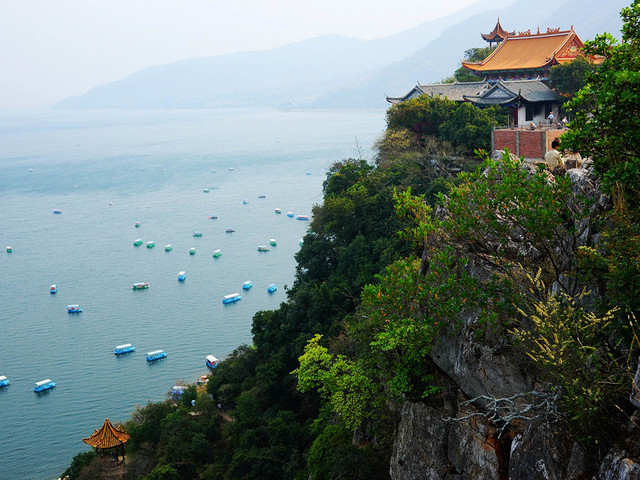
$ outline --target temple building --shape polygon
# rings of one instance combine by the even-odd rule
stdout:
[[[498,105],[508,108],[510,113],[509,125],[516,126],[528,126],[532,123],[538,126],[543,126],[550,111],[557,117],[560,97],[539,79],[532,80],[508,80],[488,81],[436,84],[418,84],[403,97],[386,97],[389,103],[396,104],[423,95],[446,98],[456,102],[469,102],[479,107]]]
[[[116,458],[120,456],[124,457],[124,444],[129,440],[130,436],[120,426],[114,427],[107,417],[101,429],[94,429],[94,433],[89,438],[82,438],[83,442],[95,448],[97,452],[101,452],[103,457],[110,453],[114,453]]]
[[[549,80],[550,68],[556,65],[567,63],[582,55],[583,44],[571,26],[570,30],[562,31],[558,28],[553,29],[548,28],[546,32],[532,34],[530,30],[513,35],[508,34],[499,44],[495,50],[484,60],[480,62],[462,62],[462,66],[481,78],[489,80],[524,79],[539,79],[545,81]]]
[[[510,33],[504,30],[500,23],[499,17],[497,23],[493,30],[488,34],[481,34],[482,38],[489,43],[491,49],[494,43],[498,44],[505,39],[510,35],[515,35],[515,31]]]

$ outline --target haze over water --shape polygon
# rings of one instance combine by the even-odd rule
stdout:
[[[277,308],[286,298],[285,285],[292,285],[299,239],[305,235],[308,223],[286,217],[286,211],[310,216],[312,204],[321,203],[324,174],[333,162],[358,155],[356,138],[366,156],[370,156],[369,147],[384,128],[384,111],[281,112],[270,110],[185,110],[179,111],[39,111],[17,114],[0,113],[0,372],[13,382],[0,392],[0,477],[10,479],[56,479],[75,454],[88,448],[81,442],[108,418],[123,422],[136,406],[163,399],[174,384],[194,381],[207,371],[203,360],[208,353],[224,359],[239,344],[251,342],[251,318],[257,310]],[[55,380],[58,387],[41,396],[32,392],[33,383],[46,378]],[[130,342],[136,346],[136,353],[118,358],[112,354],[115,345]],[[164,349],[169,357],[151,366],[145,360],[145,351]],[[222,296],[242,291],[243,300],[223,307]],[[257,253],[257,245],[266,245],[272,237],[279,243],[267,253]],[[67,314],[66,305],[78,303],[85,311],[78,315]],[[131,245],[138,238],[157,243],[153,249]],[[133,282],[149,282],[149,290],[132,291]],[[244,280],[252,280],[254,287],[246,293],[240,289]],[[270,296],[265,289],[269,283],[277,283],[278,291]],[[177,273],[186,270],[187,282],[178,283]],[[58,294],[48,294],[49,285],[56,283]],[[223,251],[221,258],[211,258],[215,248]],[[192,237],[195,230],[203,231],[202,239]],[[196,247],[196,255],[188,255],[189,247]],[[235,228],[234,234],[224,233],[228,226]],[[171,252],[163,251],[166,244],[174,246]]]

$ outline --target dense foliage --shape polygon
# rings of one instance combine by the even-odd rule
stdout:
[[[591,60],[584,56],[578,56],[574,61],[557,65],[551,68],[550,75],[550,86],[566,101],[572,99],[580,89],[586,85],[586,78],[587,74],[593,74],[598,68]]]
[[[400,132],[409,132],[413,134],[418,145],[426,147],[429,138],[435,138],[447,142],[461,154],[469,155],[479,148],[489,151],[491,144],[491,131],[497,125],[505,124],[507,120],[507,115],[503,108],[495,106],[479,109],[468,103],[458,103],[438,97],[433,98],[426,95],[422,95],[416,98],[394,105],[387,111],[387,131],[385,136],[396,135]],[[406,137],[402,140],[409,143],[404,147],[405,151],[411,143]]]

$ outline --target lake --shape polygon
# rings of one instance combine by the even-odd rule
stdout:
[[[294,282],[296,253],[309,225],[285,214],[311,215],[312,205],[322,202],[322,182],[331,163],[350,157],[371,158],[370,146],[385,128],[384,111],[346,111],[286,112],[271,110],[42,111],[0,112],[0,375],[8,376],[12,385],[0,390],[0,477],[8,479],[51,479],[60,475],[75,454],[90,448],[81,441],[108,418],[114,422],[126,420],[136,406],[166,398],[173,385],[191,382],[207,372],[204,356],[211,354],[222,359],[240,344],[251,342],[251,320],[256,311],[277,308],[286,298],[286,288]],[[43,394],[33,393],[33,382],[51,378],[58,386]],[[169,356],[153,364],[145,361],[145,351],[164,349]],[[115,345],[132,342],[137,351],[121,357],[113,355]],[[240,302],[223,306],[222,297],[235,292],[243,293]],[[257,245],[267,245],[272,237],[278,242],[269,252],[257,252]],[[155,248],[133,247],[134,240],[155,241]],[[67,304],[80,304],[83,313],[67,314]],[[134,282],[149,282],[147,290],[133,291]],[[250,291],[240,289],[246,279],[254,283]],[[186,271],[186,282],[177,282],[178,271]],[[272,282],[279,287],[272,295],[265,290]],[[56,295],[48,293],[51,283],[59,286]],[[217,248],[223,252],[219,259],[211,256]]]

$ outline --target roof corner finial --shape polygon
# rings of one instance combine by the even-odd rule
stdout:
[[[539,35],[540,34],[540,30],[538,25],[537,30],[537,34]]]

